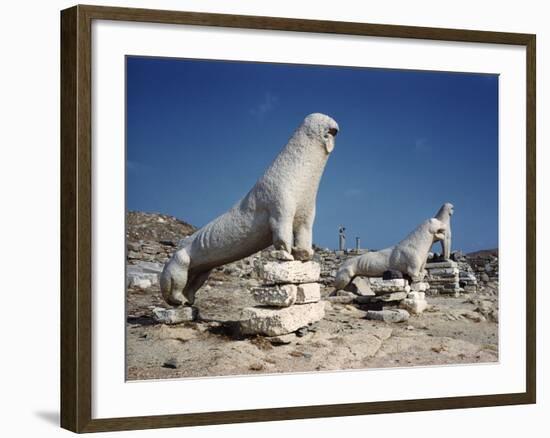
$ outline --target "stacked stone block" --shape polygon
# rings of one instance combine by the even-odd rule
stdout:
[[[300,328],[316,322],[324,317],[324,304],[321,300],[319,279],[320,275],[320,266],[317,262],[283,261],[270,261],[259,266],[258,274],[264,284],[251,290],[251,294],[258,305],[254,307],[244,308],[240,320],[241,333],[247,335],[257,334],[267,336],[278,336],[294,332]]]
[[[427,303],[425,299],[425,291],[429,289],[430,285],[426,282],[414,282],[410,285],[407,279],[402,278],[362,277],[358,276],[346,287],[345,291],[338,291],[335,297],[341,297],[346,295],[344,293],[353,294],[353,302],[360,304],[371,305],[369,311],[373,316],[376,308],[381,309],[390,306],[398,306],[406,310],[411,313],[420,314],[427,308]],[[396,312],[401,316],[403,313]],[[376,319],[374,315],[372,319]]]
[[[355,302],[362,304],[377,304],[378,306],[389,305],[397,305],[402,300],[406,298],[411,289],[407,280],[402,278],[386,279],[379,277],[363,278],[363,279],[368,285],[368,287],[371,292],[370,294],[363,294],[355,298]],[[356,283],[358,278],[362,278],[357,276],[353,283]]]
[[[459,270],[457,262],[449,260],[439,262],[427,263],[426,266],[427,275],[426,279],[430,286],[429,291],[434,294],[450,294],[457,295],[461,292],[460,283]]]

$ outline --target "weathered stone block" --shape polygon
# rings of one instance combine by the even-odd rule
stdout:
[[[335,304],[351,304],[358,299],[369,298],[371,297],[365,297],[355,296],[355,294],[349,293],[353,295],[345,296],[331,296],[324,298],[328,301]],[[348,291],[343,291],[346,292]]]
[[[297,288],[295,304],[303,304],[316,302],[320,301],[321,297],[320,290],[320,283],[303,283],[305,284],[300,284],[296,286]]]
[[[425,298],[425,292],[413,291],[407,294],[407,298],[419,300],[424,300]]]
[[[307,283],[317,282],[320,277],[320,266],[318,263],[311,261],[306,262],[296,261],[290,261],[286,262],[268,262],[260,266],[258,270],[260,276],[266,284]]]
[[[394,292],[391,293],[373,296],[356,296],[354,301],[358,304],[381,303],[389,303],[403,300],[408,297],[406,292]]]
[[[395,323],[407,321],[409,319],[410,315],[406,310],[402,309],[385,309],[387,310],[373,311],[371,310],[367,311],[366,318],[370,320],[378,320],[382,321]]]
[[[413,282],[410,286],[412,291],[415,291],[424,292],[430,288],[430,284],[426,282]]]
[[[375,294],[371,288],[369,281],[365,277],[357,276],[344,288],[347,291],[349,291],[357,295],[364,296],[370,296]]]
[[[425,267],[428,270],[439,268],[455,268],[459,265],[455,262],[450,260],[448,261],[429,263],[427,263]]]
[[[377,295],[387,293],[404,291],[408,285],[408,281],[405,279],[396,279],[384,280],[379,277],[374,277],[368,279],[371,290]]]
[[[296,301],[297,291],[297,286],[292,284],[284,284],[286,285],[265,286],[263,287],[253,288],[251,292],[254,299],[258,304],[268,306],[287,307],[291,305]]]
[[[419,292],[413,291],[408,294],[406,299],[400,302],[400,307],[414,314],[420,314],[425,311],[428,306],[428,304],[425,298],[425,292]]]
[[[456,268],[442,268],[430,269],[428,272],[430,276],[435,277],[448,277],[457,276],[459,273],[459,269],[455,267]]]
[[[167,324],[176,324],[181,323],[187,321],[192,321],[196,319],[197,315],[197,309],[193,307],[189,306],[180,306],[182,307],[165,309],[166,308],[157,307],[152,310],[154,320],[160,323]]]
[[[324,317],[324,309],[325,303],[321,301],[319,302],[292,306],[283,308],[275,309],[256,307],[245,308],[242,313],[240,322],[241,332],[248,335],[257,334],[268,336],[276,336],[291,333],[304,326],[318,321]]]
[[[127,277],[127,287],[131,287],[141,289],[146,289],[152,286],[151,280],[142,278],[140,276],[134,275],[130,275],[128,276]]]

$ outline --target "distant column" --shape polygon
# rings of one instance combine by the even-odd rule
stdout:
[[[339,229],[339,249],[340,251],[344,251],[346,246],[346,238],[345,234],[346,228],[342,226],[340,226]]]
[[[357,252],[360,250],[360,237],[357,237],[355,238],[356,242],[355,248]]]

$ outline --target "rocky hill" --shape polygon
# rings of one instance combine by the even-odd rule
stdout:
[[[172,253],[178,242],[182,238],[192,234],[197,228],[187,223],[172,216],[155,213],[149,213],[133,211],[129,211],[126,215],[126,227],[127,257],[129,263],[133,265],[137,261],[142,261],[164,263]]]

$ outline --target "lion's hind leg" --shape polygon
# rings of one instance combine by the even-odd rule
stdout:
[[[174,306],[182,305],[186,299],[183,292],[187,285],[188,279],[188,272],[190,260],[187,250],[184,248],[175,252],[173,256],[165,266],[160,276],[159,281],[162,294],[163,297],[166,302]]]
[[[183,289],[183,294],[189,304],[193,304],[195,300],[195,296],[197,291],[201,288],[208,278],[212,270],[209,270],[196,275],[194,275],[188,279],[187,286]]]

